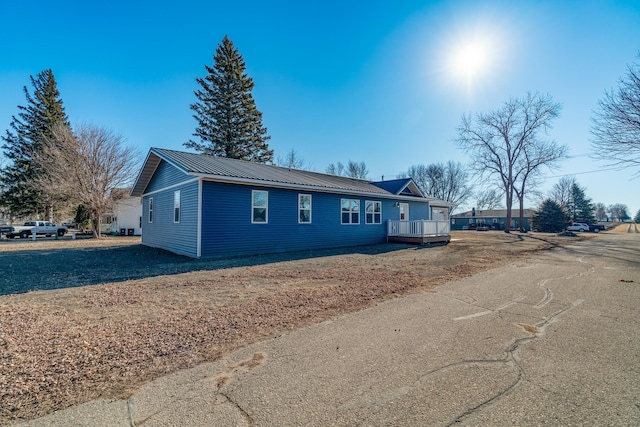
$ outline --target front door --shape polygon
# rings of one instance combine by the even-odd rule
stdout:
[[[399,206],[399,219],[402,220],[409,220],[409,204],[407,203],[400,203]]]

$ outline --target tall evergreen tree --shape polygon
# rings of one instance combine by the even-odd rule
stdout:
[[[573,221],[577,222],[590,224],[595,221],[594,213],[595,209],[591,199],[587,198],[584,190],[581,186],[574,182],[571,187],[570,198],[567,208]]]
[[[533,228],[537,231],[555,233],[563,231],[570,223],[570,214],[558,203],[551,199],[546,199],[541,205],[539,209],[533,214],[531,219]]]
[[[262,123],[262,113],[257,109],[251,92],[255,86],[253,80],[245,73],[246,67],[244,59],[226,35],[216,49],[213,67],[205,65],[208,75],[204,78],[197,78],[200,89],[195,92],[198,101],[190,106],[198,125],[193,136],[199,138],[199,142],[191,140],[183,144],[187,147],[203,153],[221,157],[240,159],[264,163],[273,161],[273,150],[269,149],[267,142],[270,138],[267,134],[267,130]]]
[[[53,130],[57,125],[70,126],[63,105],[52,70],[48,69],[39,73],[36,77],[30,76],[31,83],[33,87],[33,94],[25,87],[26,106],[18,106],[19,112],[17,116],[12,116],[10,128],[2,138],[4,154],[8,162],[0,172],[0,183],[4,190],[0,202],[9,209],[13,216],[26,216],[38,214],[43,214],[47,219],[51,219],[53,206],[56,196],[38,189],[34,184],[37,177],[44,172],[33,163],[33,153],[41,150],[46,140],[51,140]]]

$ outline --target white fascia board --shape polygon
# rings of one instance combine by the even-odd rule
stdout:
[[[148,193],[144,193],[141,197],[151,196],[152,195],[169,190],[200,180],[199,176],[194,178],[171,185]]]

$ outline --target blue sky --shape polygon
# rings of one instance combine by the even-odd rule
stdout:
[[[547,191],[563,175],[574,175],[594,202],[627,204],[632,216],[640,207],[639,179],[631,180],[634,170],[608,170],[603,163],[590,159],[590,117],[604,91],[614,87],[640,52],[640,3],[636,1],[347,1],[304,2],[276,1],[220,2],[216,1],[146,2],[14,1],[0,0],[0,46],[0,132],[8,128],[12,117],[25,102],[22,86],[30,86],[29,77],[47,68],[53,69],[67,113],[72,122],[88,122],[112,129],[145,154],[151,146],[181,150],[196,126],[189,105],[195,101],[196,78],[205,76],[204,64],[211,65],[216,47],[226,33],[243,56],[255,85],[253,94],[271,138],[270,147],[283,157],[292,147],[311,169],[322,173],[330,162],[365,161],[372,180],[390,179],[412,165],[451,161],[473,161],[453,143],[462,114],[495,110],[511,97],[524,97],[528,91],[547,93],[564,106],[548,137],[568,146],[572,157],[562,163],[560,170],[549,173],[540,190]],[[483,51],[484,64],[467,76],[452,67],[452,58],[471,42]]]

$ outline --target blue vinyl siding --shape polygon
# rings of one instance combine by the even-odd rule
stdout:
[[[326,193],[238,185],[210,182],[203,182],[202,198],[202,257],[213,257],[281,252],[382,243],[386,241],[386,220],[398,218],[398,209],[393,206],[395,201],[390,199],[379,199],[370,196],[364,197]],[[252,190],[261,190],[268,191],[268,224],[251,224],[251,198]],[[360,223],[356,225],[341,225],[340,198],[358,199],[360,203]],[[298,194],[312,194],[312,222],[308,224],[298,224]],[[382,224],[365,224],[365,200],[382,201]],[[410,218],[415,219],[428,219],[428,203],[411,202],[410,207]]]
[[[145,191],[145,193],[149,193],[166,188],[173,185],[193,178],[177,168],[163,160],[162,160],[158,166]]]
[[[429,212],[430,212],[428,203],[409,203],[410,206],[409,211],[409,221],[418,220],[430,220]]]
[[[168,190],[156,192],[150,196],[145,196],[143,199],[142,244],[165,249],[177,253],[197,258],[197,231],[198,209],[198,181],[174,187]],[[180,219],[179,223],[174,223],[174,193],[177,189],[181,191],[180,210]],[[149,205],[148,201],[151,196],[153,200],[153,222],[149,223],[148,209]]]

